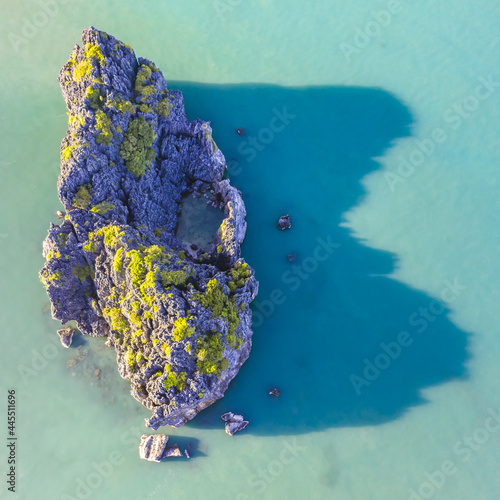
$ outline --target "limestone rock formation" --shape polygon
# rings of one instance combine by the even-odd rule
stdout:
[[[231,412],[227,412],[220,417],[225,421],[225,432],[231,436],[247,427],[249,423],[248,421],[245,421],[243,416],[239,414],[235,414]]]
[[[142,435],[139,447],[139,454],[140,458],[149,461],[160,462],[164,455],[165,450],[169,437],[165,435],[161,434],[159,435]]]
[[[290,217],[287,213],[287,215],[281,216],[278,221],[277,226],[280,230],[284,230],[292,228],[291,227]]]
[[[75,331],[73,328],[68,327],[68,328],[61,329],[57,331],[58,336],[59,335],[61,342],[64,347],[68,348],[71,346],[73,338]]]
[[[52,316],[64,324],[73,320],[84,335],[107,337],[107,344],[115,347],[120,375],[131,382],[131,394],[153,413],[145,423],[154,430],[163,425],[180,426],[221,397],[248,357],[251,347],[251,302],[259,291],[253,269],[239,256],[246,229],[245,208],[240,193],[223,177],[226,166],[224,157],[213,140],[209,123],[199,120],[189,121],[185,115],[182,93],[168,89],[161,71],[151,61],[136,57],[131,47],[92,27],[83,31],[81,47],[76,45],[58,77],[69,115],[68,132],[61,145],[61,170],[58,180],[58,195],[67,212],[61,225],[52,225],[42,247],[47,261],[39,275],[52,302]],[[222,222],[209,251],[194,255],[189,252],[189,245],[177,238],[175,233],[182,202],[185,196],[204,197],[207,203],[221,209]]]

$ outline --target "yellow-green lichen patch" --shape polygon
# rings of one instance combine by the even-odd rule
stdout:
[[[187,384],[186,378],[187,376],[186,372],[173,372],[170,367],[166,364],[164,372],[167,376],[163,382],[163,385],[166,391],[171,387],[173,387],[179,391],[185,388]]]
[[[103,95],[98,87],[89,86],[86,91],[85,96],[89,101],[90,106],[95,109],[96,109],[102,106],[104,101]]]
[[[61,254],[57,251],[51,251],[47,253],[46,260],[48,261],[54,258],[60,258],[61,256]]]
[[[89,232],[88,237],[88,239],[86,243],[84,243],[82,247],[84,251],[91,252],[95,252],[97,249],[97,244],[94,239],[94,234],[93,232]]]
[[[99,133],[96,137],[96,143],[100,144],[104,144],[107,146],[109,146],[113,138],[112,127],[112,122],[111,118],[104,113],[105,112],[100,109],[95,112],[95,118],[96,122],[95,127]]]
[[[73,70],[73,78],[76,82],[80,82],[85,77],[89,78],[92,69],[92,65],[90,61],[86,59],[82,59],[78,64],[76,64]]]
[[[119,247],[114,257],[113,262],[113,267],[116,273],[123,273],[123,255],[124,251],[123,247]]]
[[[124,232],[119,226],[111,225],[110,226],[106,226],[98,230],[96,233],[99,236],[104,236],[104,241],[105,245],[111,248],[115,248],[118,244],[120,239],[124,236]]]
[[[179,342],[192,336],[195,332],[195,328],[189,325],[188,320],[192,319],[191,317],[187,318],[181,318],[183,317],[175,319],[174,326],[172,334],[172,340],[175,342]]]
[[[42,269],[39,276],[42,283],[45,287],[48,287],[52,282],[61,280],[63,274],[59,271],[52,273],[49,272],[48,269]]]
[[[104,316],[111,324],[112,329],[121,334],[129,333],[130,329],[130,326],[126,316],[124,316],[120,308],[115,307],[113,308],[105,307],[103,311]]]
[[[90,43],[87,43],[84,48],[84,54],[87,59],[88,59],[92,58],[96,60],[101,64],[105,63],[105,58],[102,52],[100,47],[98,45],[94,45]]]
[[[81,115],[67,113],[68,117],[68,123],[70,126],[81,127],[85,124],[85,117]]]
[[[107,212],[116,208],[114,204],[104,201],[96,205],[91,208],[91,211],[100,215],[105,215]]]
[[[78,141],[74,141],[73,143],[69,144],[62,149],[61,152],[61,158],[66,162],[69,160],[74,150],[80,147],[80,142]]]

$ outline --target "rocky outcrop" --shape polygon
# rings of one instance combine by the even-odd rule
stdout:
[[[291,228],[290,216],[287,214],[288,215],[281,216],[278,221],[277,226],[280,230],[285,230]]]
[[[160,462],[164,455],[165,450],[169,437],[165,435],[161,434],[159,435],[142,435],[139,447],[139,454],[140,458],[149,461]]]
[[[231,436],[247,427],[249,423],[248,421],[245,421],[243,416],[239,414],[235,414],[231,412],[227,412],[220,417],[225,421],[225,432]]]
[[[58,181],[58,195],[67,212],[61,225],[52,225],[42,247],[47,262],[39,274],[52,303],[52,316],[64,323],[74,320],[82,334],[107,337],[107,343],[116,349],[119,374],[131,382],[131,394],[153,413],[146,423],[153,430],[163,425],[180,426],[221,397],[249,355],[252,335],[250,302],[255,298],[258,288],[253,269],[239,256],[246,229],[245,209],[240,193],[223,177],[226,166],[224,157],[213,141],[209,123],[200,120],[188,121],[185,115],[182,93],[168,89],[162,73],[151,61],[136,57],[132,49],[106,33],[91,28],[83,31],[81,47],[76,45],[58,77],[69,115],[68,132],[61,145],[61,171]],[[175,231],[184,196],[202,196],[225,214],[210,251],[193,256],[187,244],[176,237]]]
[[[175,457],[181,457],[182,454],[177,443],[170,447],[166,447],[169,437],[163,434],[158,435],[142,435],[139,447],[139,458],[150,461],[159,462],[164,458]]]
[[[57,331],[58,336],[59,334],[60,340],[61,342],[64,347],[68,348],[71,346],[73,338],[75,331],[73,328],[68,327],[68,328],[61,329]]]

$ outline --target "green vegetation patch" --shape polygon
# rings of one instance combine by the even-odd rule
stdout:
[[[112,127],[112,121],[110,117],[102,110],[98,109],[95,114],[95,118],[96,122],[95,127],[98,132],[99,132],[95,139],[97,144],[104,144],[107,146],[109,146],[113,138]]]
[[[177,318],[174,323],[174,327],[172,335],[172,340],[175,342],[179,342],[192,336],[195,332],[195,328],[189,325],[188,320],[193,319],[190,317],[188,318]]]
[[[82,283],[89,277],[94,280],[95,273],[91,266],[87,263],[88,264],[80,265],[76,265],[72,270],[72,274],[79,279]]]
[[[104,317],[110,321],[112,329],[116,331],[121,334],[127,334],[130,330],[130,325],[127,319],[123,314],[120,308],[111,308],[107,307],[103,309]]]
[[[168,376],[163,380],[163,385],[166,391],[171,387],[173,387],[179,391],[185,388],[187,384],[186,378],[187,376],[186,372],[173,372],[170,366],[166,364],[164,373]]]
[[[72,201],[73,205],[78,208],[85,209],[89,204],[91,199],[91,195],[89,190],[91,186],[87,184],[86,186],[82,185],[79,188]]]
[[[137,177],[141,177],[145,172],[147,168],[155,158],[156,154],[152,146],[154,139],[154,131],[152,126],[142,117],[130,119],[127,131],[125,132],[123,141],[120,147],[120,155],[124,160],[126,168]]]
[[[194,297],[202,306],[211,310],[211,315],[215,318],[219,317],[225,319],[229,324],[226,340],[233,349],[238,347],[240,344],[235,332],[239,323],[238,310],[234,297],[230,297],[225,294],[223,285],[219,284],[214,278],[208,282],[205,294],[196,294]]]
[[[195,353],[197,358],[197,367],[201,374],[209,375],[220,376],[221,372],[229,366],[227,358],[223,357],[224,349],[224,345],[219,334],[212,333],[204,338],[199,339],[197,345]]]
[[[157,111],[158,115],[165,118],[165,117],[169,116],[170,113],[173,106],[171,102],[167,99],[169,98],[165,98],[160,101],[159,102],[157,106]]]
[[[107,212],[116,208],[114,204],[104,201],[96,205],[91,208],[91,211],[100,215],[105,215]]]

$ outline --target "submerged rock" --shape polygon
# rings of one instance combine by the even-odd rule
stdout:
[[[64,347],[68,348],[71,346],[73,337],[75,332],[76,331],[72,328],[65,328],[57,331],[58,336],[59,334],[60,340],[61,342]]]
[[[67,213],[61,225],[52,225],[42,247],[47,262],[39,274],[52,303],[52,316],[64,323],[73,320],[84,335],[107,337],[107,343],[116,349],[119,374],[131,382],[131,394],[153,413],[145,424],[155,430],[162,425],[180,426],[221,397],[249,355],[252,337],[250,304],[259,289],[253,270],[240,256],[240,248],[246,232],[245,209],[240,193],[223,177],[226,166],[224,157],[213,140],[209,123],[200,120],[188,121],[185,114],[182,93],[168,89],[162,73],[151,61],[136,57],[132,49],[108,34],[90,27],[82,32],[83,47],[75,46],[69,60],[61,70],[58,78],[69,113],[68,132],[61,145],[61,171],[58,181],[58,193]],[[193,255],[187,243],[177,239],[175,232],[183,196],[204,196],[208,203],[223,210],[224,216],[209,252]]]
[[[290,216],[287,214],[288,215],[281,216],[278,221],[277,226],[280,230],[285,230],[291,228]]]
[[[221,417],[225,422],[225,432],[231,436],[247,427],[249,423],[248,421],[245,421],[243,416],[239,414],[235,414],[231,412],[229,412],[222,415]]]

